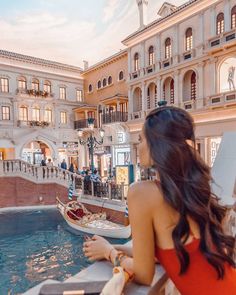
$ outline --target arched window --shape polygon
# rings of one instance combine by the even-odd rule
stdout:
[[[93,88],[91,84],[89,84],[88,91],[91,92],[92,92]]]
[[[224,31],[224,15],[223,13],[219,13],[217,16],[216,27],[216,34],[218,35],[223,33]]]
[[[18,88],[21,89],[26,89],[26,78],[22,76],[23,77],[19,77],[18,80]]]
[[[231,13],[231,27],[232,29],[236,28],[236,5],[232,8]]]
[[[19,109],[19,120],[22,121],[28,121],[28,108],[25,106],[21,106]]]
[[[191,100],[195,100],[196,98],[196,74],[194,71],[191,76]]]
[[[137,53],[135,53],[134,58],[134,71],[138,71],[139,67],[139,54]]]
[[[192,28],[188,28],[186,31],[185,37],[186,51],[188,51],[192,49],[193,47],[193,41]]]
[[[45,121],[49,123],[53,122],[52,121],[52,110],[50,108],[46,108],[45,111]]]
[[[172,55],[171,40],[170,38],[167,38],[165,42],[165,57],[166,59],[171,57]]]
[[[44,91],[48,93],[51,93],[51,82],[46,80],[44,83]]]
[[[108,85],[111,85],[112,83],[112,77],[110,75],[108,78]]]
[[[107,82],[106,78],[104,78],[102,84],[104,88],[107,84]]]
[[[40,108],[37,106],[35,106],[32,110],[32,120],[35,121],[40,121]]]
[[[39,80],[37,79],[32,79],[32,81],[31,85],[33,90],[38,91],[39,91]]]
[[[125,72],[121,71],[119,73],[119,81],[123,80],[124,78],[124,73]]]
[[[150,93],[150,87],[148,87],[147,92],[147,109],[150,109],[151,107]]]
[[[152,46],[150,46],[148,51],[149,57],[149,65],[153,65],[154,63],[154,47]]]
[[[173,104],[174,104],[174,79],[172,79],[170,83],[170,103]]]
[[[97,83],[97,88],[100,89],[101,87],[101,83],[100,79]]]

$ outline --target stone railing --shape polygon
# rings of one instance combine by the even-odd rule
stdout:
[[[33,165],[21,160],[4,160],[0,162],[0,177],[21,177],[27,180],[37,183],[56,183],[65,187],[73,186],[74,193],[82,196],[86,195],[94,197],[107,199],[124,201],[125,197],[126,197],[125,193],[127,189],[124,184],[119,185],[111,183],[96,182],[90,181],[84,181],[84,178],[80,175],[76,173],[72,173],[68,171],[55,166],[50,167]]]

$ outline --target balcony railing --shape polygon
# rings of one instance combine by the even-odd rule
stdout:
[[[115,112],[107,113],[103,113],[102,116],[102,124],[107,124],[119,122],[126,122],[128,119],[128,113],[126,112],[117,111]]]
[[[236,36],[235,30],[231,30],[230,32],[226,32],[220,35],[217,35],[210,39],[208,41],[206,45],[206,51],[208,52],[217,51],[220,49],[222,49],[229,44],[230,44],[233,42],[235,42]]]
[[[27,89],[19,88],[16,90],[16,94],[20,94],[32,96],[39,97],[47,98],[48,97],[52,97],[55,95],[52,93],[50,93],[46,91],[37,90],[31,89]]]
[[[224,106],[234,104],[236,103],[236,91],[229,91],[229,92],[217,94],[217,95],[210,96],[207,100],[207,104],[209,107],[213,107],[215,106],[219,107],[220,106]]]
[[[18,120],[17,122],[17,126],[20,127],[24,126],[31,127],[40,127],[42,128],[49,127],[52,123],[45,121],[29,120]]]
[[[130,114],[130,120],[143,119],[145,118],[146,114],[146,112],[144,111],[136,111],[138,112],[134,112]]]
[[[138,78],[140,75],[140,69],[131,73],[130,74],[130,78],[131,80],[134,79]]]
[[[88,123],[88,119],[83,119],[79,120],[76,120],[74,123],[74,129],[80,129],[89,128]],[[95,118],[94,123],[94,127],[97,128],[98,126],[97,121]]]

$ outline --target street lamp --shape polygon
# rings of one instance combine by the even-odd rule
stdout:
[[[93,173],[94,169],[94,148],[95,148],[99,145],[103,144],[103,140],[105,133],[106,132],[102,129],[99,130],[99,135],[100,133],[101,140],[97,140],[97,139],[94,135],[94,118],[89,118],[88,121],[88,126],[90,130],[89,133],[90,133],[89,137],[85,140],[82,139],[83,135],[83,130],[79,129],[78,132],[79,141],[80,145],[87,145],[88,149],[89,149],[89,153],[91,161],[90,168]]]

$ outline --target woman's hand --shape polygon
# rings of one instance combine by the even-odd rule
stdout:
[[[90,261],[106,259],[109,260],[109,257],[111,252],[114,247],[105,239],[99,236],[96,235],[91,238],[91,239],[84,242],[83,246],[83,250],[84,254]]]

